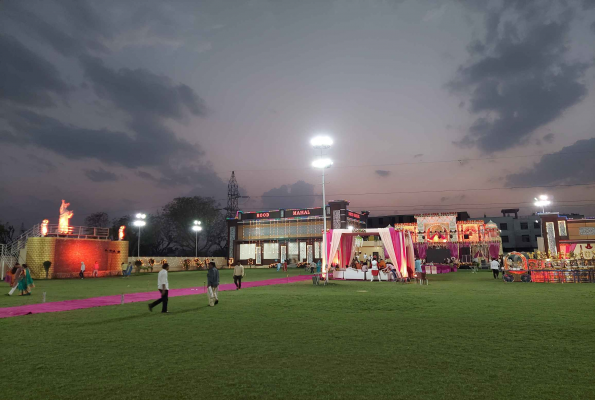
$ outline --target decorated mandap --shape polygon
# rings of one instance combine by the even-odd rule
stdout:
[[[457,213],[415,214],[416,222],[412,223],[395,224],[395,229],[399,231],[408,232],[412,239],[415,252],[421,259],[430,259],[434,257],[450,257],[465,263],[470,263],[472,259],[480,256],[486,258],[496,258],[503,253],[499,229],[496,224],[491,221],[487,223],[482,220],[469,220],[457,221]]]
[[[327,231],[327,259],[332,264],[343,266],[350,265],[360,244],[362,237],[369,236],[379,236],[383,244],[385,250],[386,260],[390,260],[404,278],[412,277],[414,272],[414,251],[412,238],[408,231],[399,230],[389,227],[390,228],[366,229],[332,229]]]

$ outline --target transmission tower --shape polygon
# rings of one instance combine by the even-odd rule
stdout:
[[[226,210],[226,218],[235,218],[236,214],[239,209],[238,204],[238,200],[240,197],[238,185],[235,175],[235,171],[232,171],[231,177],[228,184],[228,198]]]

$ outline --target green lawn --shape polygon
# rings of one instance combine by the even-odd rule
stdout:
[[[305,282],[220,293],[220,305],[208,309],[205,294],[170,299],[171,314],[149,313],[145,303],[0,319],[0,333],[5,340],[1,352],[6,382],[0,390],[0,398],[13,399],[192,399],[213,398],[372,399],[376,398],[441,399],[581,399],[594,397],[595,371],[595,285],[508,283],[493,280],[490,273],[461,272],[430,277],[430,286],[338,281],[324,287]],[[275,271],[258,271],[259,279],[279,277]],[[62,285],[92,284],[74,280],[55,283]],[[189,273],[179,273],[182,285]],[[223,280],[229,280],[229,271],[223,271]],[[172,283],[179,279],[172,273]]]
[[[35,286],[30,296],[19,296],[17,291],[12,297],[0,295],[0,307],[6,307],[39,303],[42,302],[43,292],[46,292],[46,301],[59,301],[140,292],[157,291],[157,273],[144,273],[127,277],[87,278],[82,280],[76,279],[34,280]],[[203,286],[206,281],[206,271],[188,271],[186,272],[169,272],[169,278],[170,289]],[[244,281],[251,281],[277,278],[286,276],[285,272],[265,269],[250,269],[246,268]],[[220,270],[221,283],[233,283],[232,270]],[[289,276],[305,273],[303,269],[288,269]],[[10,287],[2,282],[2,291],[8,293]]]

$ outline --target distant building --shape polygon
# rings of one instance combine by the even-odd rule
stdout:
[[[540,215],[542,223],[542,231],[544,239],[543,248],[541,250],[553,256],[560,254],[563,258],[567,258],[573,252],[577,258],[591,259],[595,259],[595,219],[591,218],[580,218],[572,219],[557,213],[544,213]]]
[[[541,235],[541,224],[540,217],[535,215],[529,216],[518,216],[519,209],[502,209],[502,216],[490,217],[482,218],[486,223],[492,221],[497,225],[500,231],[500,236],[502,240],[502,244],[504,252],[517,251],[532,251],[538,248],[537,240]]]

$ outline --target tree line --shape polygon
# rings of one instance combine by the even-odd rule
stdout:
[[[195,254],[195,232],[190,229],[195,219],[201,221],[203,230],[198,233],[198,256],[225,256],[227,252],[227,230],[225,216],[217,201],[211,198],[195,196],[193,197],[181,197],[173,199],[154,214],[147,214],[146,226],[141,227],[140,256],[190,256]],[[119,226],[126,225],[125,240],[129,241],[129,253],[132,257],[137,255],[138,243],[138,228],[133,225],[135,215],[127,215],[111,219],[106,212],[100,211],[85,217],[85,225],[91,227],[110,228],[110,235],[112,240],[118,240]]]

